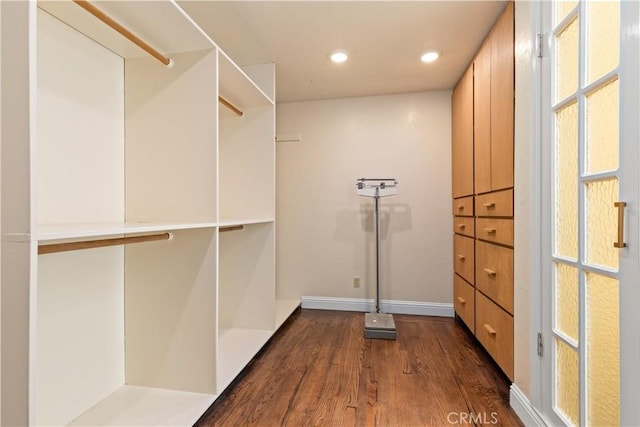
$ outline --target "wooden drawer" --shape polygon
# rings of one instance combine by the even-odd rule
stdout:
[[[510,246],[513,246],[514,231],[513,228],[513,219],[476,218],[476,237],[479,239]]]
[[[454,235],[454,271],[457,273],[469,283],[474,284],[475,265],[474,254],[474,239],[458,235]]]
[[[480,292],[476,290],[476,336],[481,343],[509,378],[513,381],[514,361],[513,351],[514,343],[514,336],[513,317],[507,313]]]
[[[475,334],[475,293],[474,288],[459,276],[454,273],[454,307],[455,311],[472,332]]]
[[[475,237],[475,222],[473,217],[453,217],[453,229],[454,233],[465,235],[471,237]]]
[[[481,217],[513,217],[513,189],[509,190],[494,192],[476,196],[475,201],[475,215]]]
[[[466,197],[457,199],[453,199],[453,205],[452,203],[453,211],[453,216],[473,216],[473,209],[474,207],[473,196]]]
[[[475,261],[476,269],[476,288],[482,292],[491,299],[511,314],[513,314],[513,303],[514,289],[513,282],[514,274],[513,267],[514,263],[513,256],[513,249],[507,248],[489,243],[478,241],[476,243],[476,257]]]

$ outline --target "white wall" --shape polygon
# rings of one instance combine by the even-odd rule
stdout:
[[[2,258],[1,249],[2,245],[0,243],[0,319],[2,318],[1,313],[1,295],[2,285],[1,281],[2,275],[1,262]],[[2,80],[2,63],[1,40],[2,36],[0,31],[0,83]],[[2,387],[0,386],[0,420],[2,420]],[[2,346],[1,327],[0,330],[0,367],[2,364]],[[0,101],[0,129],[2,128],[2,102]],[[1,175],[0,178],[0,201],[2,200],[1,189]],[[2,369],[0,369],[0,385],[2,384],[2,379],[1,375]],[[0,7],[0,23],[2,16],[2,7]],[[2,147],[2,138],[0,132],[0,147]],[[1,87],[1,83],[0,86],[0,100],[2,100]],[[1,217],[1,213],[2,209],[0,209],[0,225],[2,222]],[[1,163],[1,156],[0,158],[0,165]]]
[[[531,189],[532,160],[536,150],[531,136],[532,128],[531,116],[532,112],[532,55],[536,54],[532,52],[531,11],[531,2],[518,0],[515,4],[515,130],[515,156],[514,163],[515,171],[514,215],[515,219],[514,234],[514,357],[515,370],[514,383],[531,400],[530,380],[531,360],[533,348],[532,343],[534,339],[531,329],[531,258],[532,254],[530,233],[531,207],[535,199]]]
[[[276,129],[279,136],[302,135],[301,142],[277,142],[277,278],[280,297],[317,296],[360,298],[374,298],[375,270],[373,227],[373,199],[356,196],[356,178],[398,178],[399,194],[381,200],[381,298],[389,300],[452,303],[451,148],[451,91],[417,93],[278,104]],[[361,278],[361,288],[353,288],[353,277]]]

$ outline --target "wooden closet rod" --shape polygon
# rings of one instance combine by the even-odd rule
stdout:
[[[97,240],[62,243],[44,245],[38,246],[38,254],[46,254],[70,251],[120,245],[126,244],[147,242],[152,241],[168,240],[172,237],[170,233],[164,233],[160,234],[117,238]]]
[[[244,226],[242,225],[237,225],[239,226],[235,226],[221,227],[219,231],[221,232],[238,231],[244,230]]]
[[[74,0],[72,1],[78,5],[129,40],[148,53],[166,66],[171,66],[173,62],[171,59],[163,55],[113,19],[92,4],[85,0]]]
[[[219,102],[237,115],[241,117],[244,115],[244,112],[235,106],[225,99],[223,97],[219,96]]]

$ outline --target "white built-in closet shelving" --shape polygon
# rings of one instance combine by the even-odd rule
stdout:
[[[2,320],[12,322],[12,337],[2,336],[2,421],[28,425],[192,425],[207,409],[298,306],[299,300],[279,299],[275,278],[275,80],[273,63],[239,68],[174,1],[97,1],[93,4],[174,61],[168,68],[71,1],[2,2],[2,256]],[[38,248],[48,245],[169,233],[163,240],[39,254]],[[218,102],[220,96],[235,106],[241,115]]]

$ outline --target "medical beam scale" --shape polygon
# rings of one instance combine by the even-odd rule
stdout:
[[[397,187],[398,183],[396,179],[383,179],[361,178],[356,181],[358,195],[368,197],[374,198],[374,215],[376,274],[375,311],[370,313],[365,313],[364,337],[372,339],[385,339],[396,340],[396,330],[394,321],[392,315],[380,311],[380,264],[379,249],[380,243],[379,220],[379,199],[382,197],[391,196],[397,194]]]

